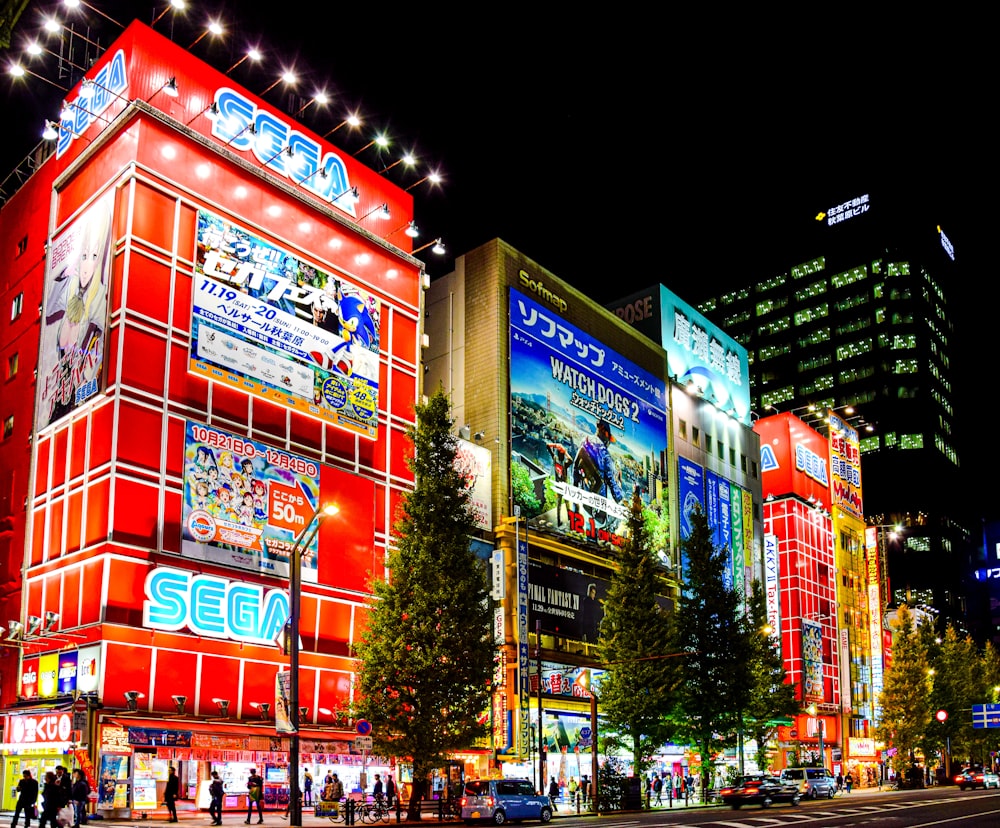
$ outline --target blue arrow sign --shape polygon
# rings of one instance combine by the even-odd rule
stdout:
[[[974,729],[993,728],[1000,728],[1000,704],[992,704],[972,705],[973,725]]]

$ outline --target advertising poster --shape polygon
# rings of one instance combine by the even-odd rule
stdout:
[[[701,466],[685,458],[678,458],[679,473],[678,478],[678,502],[680,506],[680,538],[683,542],[690,537],[692,530],[691,517],[698,510],[705,511],[705,472]],[[681,579],[686,581],[688,566],[687,553],[681,545]]]
[[[192,337],[189,370],[372,439],[376,438],[379,395],[379,354],[381,330],[381,305],[378,299],[336,275],[326,273],[241,228],[205,211],[199,211],[193,295]]]
[[[744,543],[743,508],[742,489],[734,484],[726,483],[729,488],[729,500],[731,512],[732,544],[733,587],[738,591],[742,605],[751,594],[746,591],[744,567],[745,556]]]
[[[492,452],[487,448],[458,438],[455,465],[465,480],[470,497],[469,504],[477,528],[492,532],[492,474],[491,470]]]
[[[547,696],[582,699],[590,699],[591,695],[590,690],[592,684],[595,689],[600,685],[600,680],[604,674],[604,670],[546,661],[541,663],[542,673],[542,692]],[[537,693],[537,677],[533,673],[532,678],[533,685],[532,689],[533,693]]]
[[[51,653],[40,656],[39,661],[39,673],[38,677],[39,695],[42,698],[51,698],[57,695],[59,664],[59,653]]]
[[[105,810],[128,807],[129,783],[128,761],[129,757],[125,755],[103,753],[100,760],[100,782],[97,792],[98,796],[97,805],[98,809]]]
[[[529,561],[529,592],[530,600],[529,627],[534,631],[536,623],[540,621],[543,630],[576,640],[591,643],[598,642],[600,626],[604,612],[603,608],[610,582],[571,570]]]
[[[133,807],[137,810],[155,810],[158,804],[156,786],[156,765],[158,761],[149,753],[136,752],[133,756],[134,761],[133,784],[132,792],[133,796]]]
[[[98,678],[100,674],[100,646],[81,647],[78,651],[77,690],[80,694],[96,693],[98,689]]]
[[[77,688],[78,658],[78,653],[76,650],[59,654],[59,661],[57,679],[57,694],[72,694]]]
[[[576,753],[590,748],[591,721],[589,714],[577,714],[565,712],[553,712],[545,711],[543,716],[544,726],[543,732],[547,753]]]
[[[619,355],[599,341],[564,321],[551,309],[512,289],[510,293],[510,365],[512,452],[512,478],[515,500],[533,528],[560,534],[597,545],[619,544],[632,491],[638,491],[646,509],[657,517],[667,535],[666,506],[655,498],[667,480],[661,464],[667,449],[665,383]]]
[[[803,619],[802,624],[803,691],[804,698],[811,701],[822,702],[824,697],[823,666],[822,653],[822,628],[820,623]]]
[[[858,518],[863,518],[862,504],[860,445],[857,431],[830,410],[828,416],[830,426],[829,437],[830,467],[830,486],[833,505]]]
[[[275,674],[275,698],[274,702],[275,722],[276,733],[294,733],[295,729],[290,717],[289,699],[290,695],[290,683],[291,673],[287,671],[280,671]]]
[[[186,425],[184,491],[182,526],[182,552],[187,557],[288,578],[289,557],[299,535],[313,516],[319,501],[319,464],[281,450],[207,426],[188,421]],[[317,582],[317,540],[314,536],[302,551],[302,581]]]
[[[93,204],[49,245],[43,306],[37,374],[39,386],[35,429],[40,430],[71,412],[99,393],[102,388],[108,305],[107,297],[111,273],[112,249],[112,218],[114,195],[112,191]]]

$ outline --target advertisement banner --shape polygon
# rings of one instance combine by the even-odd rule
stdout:
[[[822,625],[818,622],[802,619],[802,626],[803,690],[805,700],[820,702],[824,701],[823,663],[822,656]]]
[[[678,495],[680,507],[680,538],[683,542],[690,537],[692,530],[691,518],[697,509],[705,513],[705,492],[704,469],[699,465],[685,458],[678,458]],[[680,555],[681,578],[686,581],[688,568],[688,559],[686,551],[681,545]]]
[[[275,697],[274,701],[275,721],[275,728],[277,733],[294,733],[295,729],[290,717],[289,706],[291,673],[287,671],[280,671],[275,674]]]
[[[111,275],[113,192],[109,192],[91,206],[49,245],[46,272],[37,374],[39,386],[35,428],[39,431],[77,408],[102,390],[108,303],[107,298]]]
[[[518,739],[519,754],[527,757],[530,747],[529,709],[530,702],[529,691],[529,650],[528,629],[529,607],[528,592],[529,588],[528,545],[526,541],[517,539],[517,589],[518,687],[519,718]]]
[[[7,715],[7,730],[5,741],[13,746],[27,746],[56,743],[69,742],[73,731],[73,715],[71,711],[54,712],[18,715],[14,714]]]
[[[289,558],[297,538],[313,516],[319,501],[319,465],[313,461],[218,429],[188,421],[185,433],[185,461],[182,527],[182,552],[186,557],[223,564],[228,567],[261,572],[287,578]],[[313,536],[302,552],[302,582],[317,582],[317,537]]]
[[[780,413],[756,420],[753,428],[760,436],[761,472],[764,496],[772,495],[780,497],[795,493],[808,502],[830,504],[829,448],[827,441],[823,436],[790,413]]]
[[[659,483],[666,479],[660,462],[667,449],[665,386],[662,381],[562,319],[554,310],[510,289],[510,368],[512,451],[512,475],[516,501],[532,527],[596,545],[622,543],[621,532],[633,491],[638,491],[647,511],[667,529],[666,506],[655,499]]]
[[[600,626],[604,612],[603,605],[611,582],[571,570],[531,561],[529,565],[529,582],[530,602],[529,625],[532,630],[540,620],[542,629],[575,640],[593,643],[598,642]]]
[[[20,686],[18,694],[20,698],[29,699],[36,698],[39,694],[38,680],[39,676],[39,658],[23,658],[20,679]]]
[[[829,435],[830,469],[832,502],[834,506],[857,518],[863,518],[862,502],[860,447],[857,431],[832,411],[827,411],[830,427]]]
[[[764,587],[766,608],[768,624],[772,631],[771,636],[780,647],[781,637],[780,599],[779,587],[780,569],[778,549],[778,537],[774,534],[765,534],[764,539]]]
[[[729,495],[729,500],[731,508],[733,585],[739,594],[741,606],[745,606],[750,594],[746,592],[745,579],[745,550],[744,523],[742,489],[735,484],[728,484],[730,488]]]
[[[469,505],[476,527],[488,531],[492,531],[492,452],[488,448],[458,438],[455,465],[464,478],[470,496]]]
[[[605,670],[547,661],[543,661],[541,665],[542,671],[542,691],[546,696],[582,699],[590,699],[592,686],[597,689],[604,674]],[[532,694],[537,693],[537,675],[532,673]]]
[[[52,698],[56,696],[58,687],[59,657],[59,653],[51,653],[40,656],[39,661],[39,676],[38,680],[39,690],[39,696],[42,698]]]
[[[59,662],[57,678],[57,694],[61,695],[73,693],[77,688],[78,660],[78,655],[77,651],[72,651],[59,654]]]
[[[100,645],[79,648],[78,652],[77,691],[81,694],[97,693],[100,670],[100,655],[101,649]]]
[[[547,753],[577,753],[585,750],[589,752],[591,744],[591,721],[589,715],[564,712],[543,711],[543,726],[544,740]]]
[[[871,651],[871,677],[874,713],[873,717],[876,723],[881,722],[881,712],[880,695],[883,689],[884,679],[884,669],[882,651],[882,605],[880,588],[878,534],[880,530],[876,527],[865,527],[865,551],[867,563],[867,583],[870,643]]]
[[[129,757],[126,755],[102,753],[100,760],[100,784],[98,790],[98,802],[97,806],[99,810],[107,810],[127,807],[130,790],[129,785]]]
[[[199,210],[189,371],[318,418],[365,437],[376,438],[378,422],[381,307],[379,299],[338,276],[323,271],[218,216]]]

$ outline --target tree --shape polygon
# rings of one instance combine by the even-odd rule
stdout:
[[[767,742],[772,738],[777,727],[776,720],[793,716],[799,711],[795,685],[786,682],[787,677],[777,640],[768,632],[766,606],[763,587],[759,580],[754,580],[750,604],[744,620],[743,634],[746,640],[746,661],[742,667],[746,677],[745,694],[741,708],[744,735],[749,736],[756,741],[755,762],[760,769],[768,768]]]
[[[734,667],[734,657],[746,643],[745,632],[738,615],[739,599],[735,590],[726,588],[723,581],[724,551],[714,547],[706,515],[699,509],[692,514],[692,532],[681,545],[688,559],[688,567],[672,627],[673,651],[686,653],[684,658],[678,659],[679,683],[674,697],[672,717],[681,735],[702,754],[701,773],[703,790],[708,787],[713,757],[726,746],[732,744],[737,729],[743,679]]]
[[[929,747],[941,751],[950,748],[950,756],[983,762],[985,745],[982,737],[987,736],[986,742],[993,741],[985,731],[976,731],[973,727],[970,713],[972,705],[988,702],[984,664],[981,660],[975,644],[970,636],[960,637],[954,626],[948,626],[938,647],[931,657],[933,673],[930,703],[932,711],[945,710],[949,714],[943,723],[933,718],[928,729]]]
[[[488,732],[483,713],[489,709],[494,657],[486,571],[471,550],[469,540],[475,526],[468,508],[469,495],[455,466],[456,445],[447,397],[440,390],[424,405],[416,406],[417,424],[407,432],[414,448],[408,463],[415,476],[415,488],[403,496],[394,529],[396,544],[388,555],[389,581],[372,576],[371,587],[374,595],[365,632],[357,647],[359,696],[353,712],[371,723],[375,754],[409,759],[413,764],[413,789],[407,819],[417,819],[429,772],[440,765],[449,753],[470,747]]]
[[[882,718],[875,730],[876,736],[896,751],[891,764],[898,774],[904,775],[914,762],[917,749],[923,750],[932,716],[930,697],[931,687],[930,664],[928,660],[926,645],[915,626],[912,614],[904,604],[899,609],[894,632],[891,667],[885,672],[880,699]]]
[[[601,707],[608,724],[629,743],[635,760],[635,773],[641,776],[650,765],[652,754],[669,739],[670,725],[667,714],[675,673],[668,657],[670,644],[667,618],[656,600],[660,585],[656,555],[646,523],[641,499],[637,490],[633,495],[623,543],[617,554],[618,567],[613,574],[605,601],[598,648],[600,658],[606,668],[599,690]]]

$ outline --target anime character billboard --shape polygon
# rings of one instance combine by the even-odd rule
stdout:
[[[39,389],[36,416],[36,430],[40,430],[71,412],[99,393],[102,388],[108,304],[107,297],[111,272],[113,193],[108,193],[90,207],[50,244],[48,257],[38,364]]]
[[[510,292],[510,370],[512,441],[512,484],[515,500],[534,527],[593,543],[619,545],[633,491],[639,492],[645,506],[656,514],[663,527],[667,527],[664,463],[667,448],[665,383],[560,318],[554,311],[512,288]]]
[[[310,520],[319,501],[320,468],[315,462],[205,425],[188,421],[186,425],[182,549],[186,557],[219,563],[231,567],[287,577],[289,558],[297,537]],[[317,538],[314,534],[302,551],[302,581],[317,583]]]
[[[333,274],[326,273],[220,217],[200,210],[198,216],[190,371],[309,414],[371,439],[377,437],[381,303],[377,298]]]

